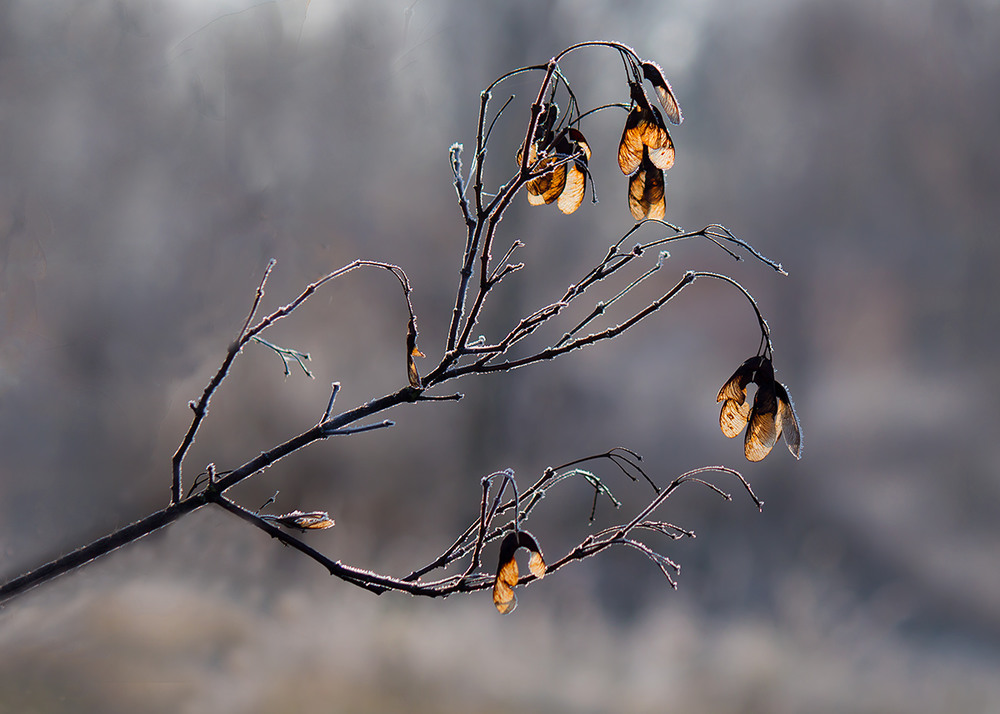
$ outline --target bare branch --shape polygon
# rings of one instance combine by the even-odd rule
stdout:
[[[706,239],[739,262],[744,253],[784,275],[783,268],[718,223],[690,233],[657,217],[639,220],[557,299],[513,321],[515,326],[498,340],[471,336],[487,310],[493,288],[524,266],[511,260],[523,242],[514,240],[498,262],[492,254],[504,214],[523,187],[533,205],[552,203],[567,214],[580,208],[589,178],[590,143],[579,129],[584,118],[611,106],[628,110],[617,161],[625,174],[647,176],[641,202],[632,193],[635,215],[664,216],[663,172],[673,163],[673,142],[658,110],[651,108],[642,85],[648,79],[672,124],[680,123],[680,109],[660,68],[617,41],[588,41],[569,46],[544,64],[526,66],[503,74],[481,93],[474,154],[467,179],[462,164],[462,143],[448,149],[454,185],[467,233],[441,362],[422,378],[416,366],[418,330],[409,280],[400,266],[373,260],[355,260],[315,280],[285,305],[257,320],[274,259],[267,264],[244,322],[197,401],[189,402],[194,415],[171,461],[170,506],[0,586],[0,600],[9,598],[111,551],[210,503],[219,507],[320,563],[332,576],[377,594],[393,590],[432,598],[487,589],[498,583],[493,600],[503,613],[514,607],[513,588],[615,546],[627,546],[649,557],[675,588],[680,565],[635,536],[658,533],[674,541],[695,533],[651,516],[683,483],[698,483],[731,501],[731,496],[705,475],[713,472],[737,478],[759,509],[763,505],[741,473],[719,465],[688,471],[661,488],[643,466],[637,453],[621,446],[546,469],[527,489],[520,490],[511,468],[483,477],[478,517],[435,559],[400,578],[340,563],[277,526],[310,530],[334,525],[326,511],[292,511],[279,517],[246,510],[225,496],[228,490],[314,442],[392,427],[394,420],[368,421],[404,403],[461,400],[462,394],[427,395],[426,389],[467,375],[506,372],[613,339],[654,314],[699,277],[714,278],[736,287],[750,302],[762,331],[758,357],[773,357],[769,328],[755,299],[737,280],[719,273],[688,270],[663,294],[601,330],[585,335],[584,330],[625,303],[623,299],[660,272],[668,255],[664,246],[694,238]],[[292,313],[326,284],[363,266],[385,270],[398,279],[407,311],[405,335],[405,379],[397,390],[334,414],[340,383],[334,382],[320,422],[233,469],[220,471],[211,462],[182,499],[182,465],[203,423],[211,401],[244,347],[252,340],[279,354],[287,376],[293,361],[308,375],[308,354],[273,344],[261,334]],[[559,559],[546,564],[535,537],[520,528],[556,486],[583,479],[594,491],[589,520],[593,524],[599,501],[606,499],[618,510],[622,505],[596,467],[606,461],[635,485],[649,484],[655,495],[626,522],[591,533]],[[522,135],[516,173],[488,192],[483,179],[487,147],[502,116],[508,118],[513,95],[490,118],[490,94],[506,79],[528,72],[543,72]],[[559,63],[567,54],[592,47],[614,50],[622,62],[630,103],[610,102],[585,110]],[[776,439],[783,414],[795,422],[794,437],[784,436],[798,457],[798,423],[784,385],[778,385],[779,412],[755,413],[773,427],[768,434]],[[746,381],[739,370],[719,395],[735,422],[752,411],[744,405]],[[605,294],[573,324],[554,329],[561,315],[592,288]],[[485,547],[501,539],[499,577],[481,571]],[[514,354],[512,347],[533,335],[543,335],[543,328],[551,330],[544,347]],[[634,234],[649,227],[665,228],[669,233],[624,249]],[[514,554],[520,547],[530,550],[532,574],[519,578]],[[464,561],[463,571],[426,581],[424,577]],[[770,441],[758,451],[761,459],[770,448]],[[561,116],[556,98],[567,108]]]
[[[191,423],[172,459],[171,504],[180,502],[182,487],[182,463],[208,410],[210,400],[228,373],[232,363],[250,334],[248,328],[256,313],[264,294],[264,287],[276,260],[270,259],[256,291],[252,306],[235,342],[230,345],[222,364],[203,391],[199,401],[188,403],[194,413]]]
[[[0,603],[23,593],[37,585],[47,582],[84,565],[125,545],[137,541],[150,533],[172,523],[181,517],[202,507],[206,502],[201,493],[157,511],[142,519],[117,530],[88,544],[9,581],[0,586]]]
[[[276,259],[271,258],[268,262],[255,294],[255,298],[247,317],[240,331],[238,339],[240,339],[246,332],[256,313],[264,294],[264,287],[272,270],[276,264]]]
[[[360,433],[394,426],[396,424],[391,420],[384,420],[378,423],[358,426],[354,427],[342,427],[338,429],[328,429],[324,427],[323,432],[325,436],[342,435],[347,435]]]
[[[449,149],[449,156],[452,168],[454,179],[454,183],[460,206],[466,224],[469,229],[474,229],[475,225],[475,220],[470,213],[468,202],[466,198],[465,183],[462,175],[463,171],[461,158],[461,154],[463,147],[461,143],[455,142]]]
[[[327,407],[322,418],[320,419],[319,424],[322,424],[329,419],[337,396],[341,387],[340,382],[333,382],[331,385],[331,393]]]

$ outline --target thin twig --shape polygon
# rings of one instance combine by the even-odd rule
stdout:
[[[254,317],[262,299],[264,294],[264,287],[271,272],[276,264],[276,259],[271,258],[268,262],[255,294],[255,298],[247,317],[240,331],[238,339],[242,337],[246,332]]]
[[[336,429],[323,429],[324,435],[328,436],[341,435],[350,435],[394,426],[395,422],[388,419],[381,422],[372,424],[362,425],[354,427],[343,427]]]
[[[208,411],[208,407],[213,395],[227,375],[234,359],[250,335],[248,328],[254,317],[264,294],[264,287],[276,261],[272,258],[268,263],[257,288],[252,306],[235,342],[231,343],[219,369],[211,379],[197,402],[190,402],[189,405],[194,413],[192,421],[172,459],[171,505],[179,503],[182,489],[182,463],[195,438],[197,432]]]
[[[277,354],[283,363],[285,377],[290,376],[289,360],[296,362],[305,375],[311,378],[315,375],[307,368],[304,362],[311,359],[309,354],[294,349],[282,347],[271,342],[255,334],[251,339],[256,342],[270,349]]]
[[[331,394],[326,409],[322,418],[320,419],[319,424],[322,424],[329,419],[337,396],[341,387],[340,382],[333,382],[331,385]]]

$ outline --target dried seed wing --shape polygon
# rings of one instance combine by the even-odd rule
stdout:
[[[647,206],[645,203],[645,193],[646,173],[645,169],[639,169],[629,178],[628,193],[628,200],[630,211],[636,221],[641,220],[645,217],[647,210]]]
[[[515,609],[517,602],[516,596],[513,589],[503,577],[499,573],[494,583],[493,594],[493,602],[500,614],[508,614]],[[513,567],[516,569],[516,562]]]
[[[546,573],[546,565],[540,552],[536,551],[531,553],[528,564],[530,572],[538,579],[542,579]]]
[[[417,346],[417,338],[418,334],[417,330],[415,317],[411,314],[408,324],[406,343],[406,349],[407,371],[408,381],[411,387],[418,389],[422,388],[422,382],[414,360],[415,356],[424,356],[419,350]]]
[[[518,546],[518,534],[512,531],[501,541],[498,568],[493,590],[493,602],[498,611],[502,614],[507,614],[513,611],[516,606],[516,597],[513,590],[519,579],[519,572],[515,556]]]
[[[328,529],[335,525],[334,521],[326,511],[320,511],[304,512],[297,510],[278,516],[260,516],[265,520],[277,523],[287,528],[303,531]]]
[[[296,527],[306,530],[316,530],[327,529],[335,525],[334,521],[327,512],[317,511],[300,514],[295,520]]]
[[[743,404],[746,397],[746,387],[749,380],[742,367],[733,374],[720,390],[717,397],[717,402],[728,400],[733,400]]]
[[[646,218],[662,220],[665,218],[665,178],[663,172],[656,168],[651,167],[647,169],[646,191],[645,198],[648,207]]]
[[[750,405],[744,401],[738,401],[735,399],[726,399],[723,404],[720,415],[720,426],[722,431],[726,437],[733,438],[740,434],[747,425],[750,413]]]
[[[528,201],[530,205],[544,205],[545,201],[543,195],[548,185],[546,177],[541,177],[529,181],[526,185],[527,195]]]
[[[540,579],[544,577],[546,570],[546,566],[539,546],[536,540],[531,534],[526,531],[520,531],[518,534],[518,542],[519,546],[526,549],[530,552],[529,565],[529,570],[536,578]]]
[[[771,414],[752,413],[745,439],[745,457],[752,462],[762,461],[771,451],[778,437],[775,415]]]
[[[668,170],[673,166],[675,159],[675,149],[671,138],[668,132],[664,128],[662,137],[663,143],[654,149],[651,145],[648,152],[651,163],[658,168],[662,170]]]
[[[546,204],[556,201],[563,192],[566,186],[567,168],[565,162],[555,167],[551,173],[542,178],[548,178],[548,186],[542,193],[542,198]]]
[[[656,149],[668,144],[672,144],[669,133],[659,111],[654,107],[649,107],[644,114],[643,120],[641,124],[642,140],[650,149]]]
[[[791,399],[785,386],[780,383],[776,382],[775,389],[778,401],[778,414],[783,438],[791,454],[798,460],[801,455],[801,441],[800,424]]]
[[[745,440],[745,455],[748,460],[754,462],[762,460],[771,450],[779,437],[781,429],[778,413],[778,405],[772,380],[770,384],[759,385],[750,414]]]
[[[586,191],[586,173],[577,161],[573,161],[566,166],[566,173],[565,188],[559,196],[557,204],[559,209],[565,214],[573,214],[582,204]]]
[[[408,382],[410,386],[416,389],[422,389],[422,381],[420,376],[412,353],[407,355],[407,370]]]
[[[642,110],[639,106],[635,106],[629,112],[618,148],[618,163],[620,168],[625,175],[631,175],[638,169],[642,160],[644,143],[642,137],[643,131],[641,127],[643,114]]]
[[[735,399],[741,403],[745,401],[747,385],[753,380],[756,373],[760,368],[764,358],[757,356],[746,359],[721,388],[716,401],[722,401],[726,399]]]
[[[648,218],[657,219],[663,219],[665,215],[665,182],[663,172],[658,169],[649,161],[648,156],[644,155],[640,168],[630,179],[628,197],[630,210],[636,221]]]
[[[680,124],[683,120],[682,112],[670,85],[665,76],[661,67],[654,62],[645,61],[641,63],[644,78],[652,84],[656,92],[659,101],[671,123]]]
[[[564,164],[560,164],[553,169],[527,182],[526,187],[528,194],[528,200],[531,205],[541,205],[550,203],[556,200],[561,193],[565,185],[566,168]],[[555,157],[546,157],[539,165],[538,170],[544,170],[555,162]]]

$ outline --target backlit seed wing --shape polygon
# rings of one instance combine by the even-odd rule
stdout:
[[[565,163],[558,165],[550,171],[529,181],[526,186],[528,194],[528,200],[531,205],[539,205],[551,203],[561,195],[566,185],[567,169]],[[555,162],[554,156],[543,160],[542,168]]]
[[[668,144],[672,145],[669,133],[663,121],[662,116],[655,107],[649,106],[645,110],[642,125],[642,141],[651,149],[657,149]]]
[[[726,399],[723,404],[720,416],[720,427],[725,436],[729,438],[733,438],[739,435],[747,425],[750,413],[750,405],[743,400],[730,399]]]
[[[551,177],[547,174],[528,181],[526,185],[528,200],[531,205],[544,205],[545,201],[543,195],[548,188],[551,182]]]
[[[334,521],[326,511],[320,511],[304,512],[296,510],[289,513],[277,516],[264,515],[260,517],[265,520],[277,523],[287,528],[303,531],[328,529],[335,525]]]
[[[665,183],[663,173],[649,162],[645,157],[638,171],[630,178],[628,197],[630,211],[636,221],[648,218],[655,219],[663,219],[665,215]]]
[[[680,124],[683,120],[682,112],[669,84],[661,68],[655,62],[645,61],[641,64],[644,78],[652,84],[656,92],[659,101],[671,123]]]
[[[781,431],[788,449],[795,458],[799,460],[801,453],[801,443],[800,424],[791,399],[784,385],[775,382],[775,390],[778,402],[778,415],[780,419]]]
[[[542,196],[546,204],[556,201],[565,189],[566,181],[567,168],[565,163],[559,165],[549,174],[547,174],[548,180],[548,187],[542,192]]]
[[[654,166],[662,170],[668,170],[673,166],[675,159],[675,149],[671,137],[665,128],[662,128],[662,135],[658,135],[661,142],[659,146],[654,148],[653,145],[649,144],[649,157]]]
[[[649,208],[646,215],[646,218],[662,220],[665,218],[665,179],[662,171],[657,168],[651,167],[647,167],[647,174],[645,200]]]
[[[742,403],[745,399],[747,386],[754,378],[757,371],[761,369],[762,365],[766,358],[759,355],[748,359],[734,372],[721,389],[717,397],[717,402],[726,399],[733,399]]]
[[[413,357],[424,357],[423,353],[417,348],[417,339],[418,335],[415,317],[411,314],[407,329],[406,348],[406,354],[408,381],[411,387],[418,389],[422,388],[422,382]]]
[[[741,367],[721,388],[717,397],[717,402],[727,400],[734,400],[743,403],[746,397],[746,387],[748,383],[748,376]]]
[[[407,371],[408,381],[411,387],[418,389],[422,388],[422,382],[414,359],[414,355],[424,356],[416,350],[407,354]]]
[[[518,546],[518,533],[510,532],[501,542],[498,567],[493,590],[493,597],[494,605],[501,614],[507,614],[513,611],[516,606],[516,597],[513,589],[519,578],[519,571],[515,556]]]
[[[756,462],[766,457],[773,447],[781,432],[780,417],[778,413],[778,403],[774,388],[774,382],[758,385],[750,415],[745,440],[745,456],[749,461]]]
[[[620,168],[625,175],[631,175],[639,168],[643,154],[643,111],[637,104],[629,111],[618,149],[618,163]]]
[[[526,548],[530,552],[529,563],[529,570],[536,578],[540,579],[544,577],[546,573],[546,566],[539,547],[534,537],[526,531],[520,531],[518,534],[518,542],[520,547]]]
[[[546,187],[533,187],[529,181],[527,197],[529,204],[532,205],[544,205],[545,202],[543,194]]]
[[[752,462],[757,462],[762,460],[769,454],[779,436],[776,421],[776,414],[758,413],[753,412],[750,418],[745,439],[745,457]]]
[[[318,530],[331,528],[335,525],[334,520],[325,512],[311,512],[303,514],[295,519],[295,527],[305,530]]]
[[[540,551],[533,551],[529,558],[529,570],[536,578],[540,579],[544,577],[546,573],[546,565]]]
[[[516,583],[518,579],[518,568],[515,560],[512,560],[507,563],[506,568],[502,567],[496,577],[493,590],[493,602],[500,614],[508,614],[515,609],[517,602],[511,582]]]
[[[630,210],[635,220],[642,220],[645,216],[648,208],[645,203],[645,191],[646,171],[640,168],[634,175],[630,177],[628,189],[628,200]]]
[[[586,173],[578,162],[574,161],[567,164],[564,190],[559,196],[557,204],[559,209],[565,214],[573,214],[582,204],[586,191]]]

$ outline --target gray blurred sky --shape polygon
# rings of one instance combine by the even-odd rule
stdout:
[[[240,492],[252,508],[280,487],[283,506],[329,509],[339,524],[316,543],[348,561],[398,572],[435,554],[476,509],[480,476],[508,465],[529,481],[546,466],[622,443],[642,453],[659,481],[708,462],[739,466],[768,504],[760,516],[749,502],[722,504],[702,493],[684,494],[663,516],[698,530],[698,540],[669,551],[685,568],[676,594],[638,556],[616,553],[526,590],[516,615],[499,620],[485,598],[427,603],[365,597],[219,514],[206,514],[8,606],[1,615],[0,709],[60,711],[59,695],[89,710],[260,711],[285,697],[342,696],[353,712],[397,709],[414,691],[430,710],[655,711],[666,697],[690,711],[995,711],[1000,700],[992,675],[1000,662],[1000,418],[996,412],[1000,185],[1000,4],[988,0],[701,2],[219,2],[7,2],[0,7],[0,548],[9,576],[157,508],[168,496],[168,466],[195,398],[238,328],[267,259],[278,258],[267,306],[283,303],[308,281],[355,258],[392,260],[409,273],[428,365],[440,352],[464,233],[446,158],[453,140],[472,145],[480,89],[496,76],[584,39],[619,39],[664,66],[685,111],[667,187],[668,219],[690,228],[721,222],[789,269],[789,278],[694,243],[671,249],[669,281],[691,268],[727,271],[755,293],[774,333],[777,369],[796,399],[806,439],[801,463],[781,452],[754,466],[718,432],[715,391],[757,344],[752,313],[731,289],[699,283],[648,324],[614,344],[509,376],[461,385],[465,402],[398,412],[396,429],[309,448]],[[316,378],[284,377],[273,354],[249,351],[219,397],[189,463],[232,467],[314,422],[335,379],[345,407],[401,386],[400,327],[406,320],[391,278],[351,275],[274,333],[274,340],[312,353]],[[503,221],[508,240],[523,239],[526,270],[505,283],[483,328],[497,330],[550,299],[632,225],[614,155],[622,117],[604,113],[588,127],[600,203],[568,216],[518,203]],[[596,53],[568,60],[564,68],[585,105],[626,99],[617,57]],[[494,137],[490,180],[506,179],[532,84],[518,78],[495,96],[519,95]],[[589,497],[581,490],[533,527],[556,550],[585,535]],[[503,647],[529,649],[535,657],[505,658]]]

